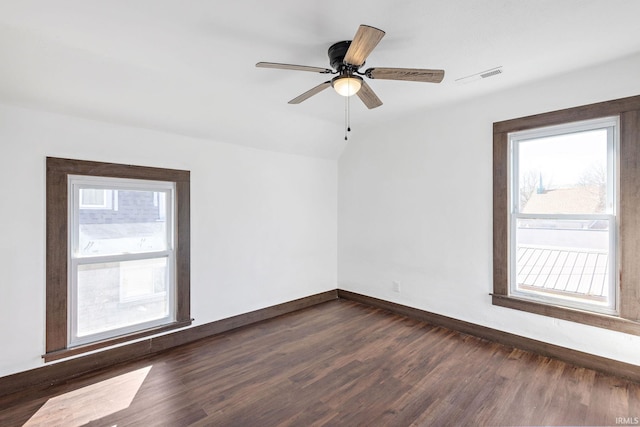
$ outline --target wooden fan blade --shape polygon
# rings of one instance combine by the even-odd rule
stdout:
[[[298,104],[315,95],[332,85],[331,84],[331,81],[326,81],[293,99],[288,102],[290,104]]]
[[[345,63],[359,67],[365,63],[366,59],[386,33],[379,29],[365,25],[360,25],[355,36],[350,45],[344,58]]]
[[[308,66],[289,64],[276,63],[266,62],[258,62],[255,67],[261,68],[284,69],[290,70],[303,71],[316,72],[325,74],[332,73],[333,70],[326,68]]]
[[[357,93],[358,96],[367,107],[367,108],[372,109],[381,106],[383,103],[377,96],[366,82],[362,81],[362,84],[360,89]]]
[[[440,83],[444,77],[444,70],[417,69],[407,68],[370,68],[365,71],[366,76],[372,79],[401,80],[423,82]]]

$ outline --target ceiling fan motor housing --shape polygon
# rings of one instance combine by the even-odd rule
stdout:
[[[346,66],[344,62],[344,58],[351,44],[351,41],[342,41],[336,43],[329,47],[328,52],[329,59],[332,67],[340,73]]]

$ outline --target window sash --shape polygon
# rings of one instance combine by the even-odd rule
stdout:
[[[104,262],[78,262],[72,265],[70,269],[71,273],[69,292],[69,308],[68,321],[69,325],[68,330],[69,331],[68,344],[69,348],[115,337],[167,324],[175,320],[175,288],[169,279],[168,304],[168,311],[166,316],[151,320],[135,323],[125,326],[108,329],[98,332],[81,336],[78,333],[78,314],[76,310],[78,306],[78,267],[82,265],[98,265]],[[174,268],[168,259],[167,264],[168,269],[167,274],[168,278],[173,277],[174,273]],[[122,257],[118,257],[120,261],[152,259],[160,258],[160,256],[151,258],[145,256],[132,259],[126,259]]]
[[[607,197],[606,214],[614,214],[617,210],[615,194],[617,193],[618,184],[616,163],[619,163],[619,116],[608,117],[537,128],[509,133],[508,137],[510,154],[510,184],[511,214],[520,214],[520,189],[518,160],[519,156],[519,143],[549,137],[573,134],[597,130],[607,130],[607,185],[606,189]]]
[[[168,251],[173,249],[175,244],[175,184],[171,182],[91,176],[68,175],[68,208],[70,229],[69,248],[72,257],[90,257],[102,255],[81,254],[79,250],[79,210],[84,208],[81,203],[80,190],[88,188],[95,189],[101,189],[112,193],[116,198],[120,191],[136,191],[163,192],[167,195],[160,217],[165,220],[167,225],[165,229],[166,236],[165,240]],[[118,205],[117,198],[113,203]],[[146,252],[144,249],[136,252]]]
[[[616,218],[612,215],[537,215],[530,214],[524,215],[513,214],[511,218],[510,243],[509,294],[514,296],[548,304],[557,304],[578,309],[613,315],[617,315],[619,311],[617,276],[617,259],[615,251],[616,245]],[[608,221],[608,230],[607,291],[608,298],[605,303],[584,301],[578,296],[573,297],[568,294],[563,295],[541,289],[537,290],[524,289],[518,281],[518,232],[518,219],[537,219],[567,221],[578,220],[593,220]],[[550,247],[551,251],[558,249]]]

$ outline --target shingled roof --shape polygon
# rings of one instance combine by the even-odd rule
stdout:
[[[603,212],[603,209],[598,186],[576,186],[576,187],[553,189],[547,190],[541,193],[535,192],[531,195],[525,206],[521,210],[522,213],[541,213],[545,214],[562,213],[566,214],[589,213],[598,213]]]

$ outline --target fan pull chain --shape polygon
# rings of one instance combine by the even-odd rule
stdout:
[[[347,107],[348,105],[347,112],[347,131],[349,132],[351,131],[350,124],[350,101],[351,97],[347,97]]]
[[[345,141],[349,140],[348,139],[347,133],[351,131],[350,124],[350,98],[348,95],[345,99]]]
[[[348,123],[348,97],[345,97],[345,134],[344,138],[346,142],[348,139],[347,133]]]

